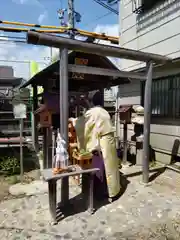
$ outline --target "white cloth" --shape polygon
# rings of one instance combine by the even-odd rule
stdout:
[[[57,145],[56,150],[56,154],[54,160],[54,167],[57,168],[66,168],[68,164],[69,155],[66,148],[66,143],[65,141],[61,136],[59,132],[57,136],[57,142],[56,140]]]

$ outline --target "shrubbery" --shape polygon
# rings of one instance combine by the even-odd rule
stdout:
[[[13,156],[0,156],[0,170],[3,174],[10,175],[19,174],[20,172],[20,160]]]

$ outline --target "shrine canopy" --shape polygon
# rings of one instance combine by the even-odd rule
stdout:
[[[127,77],[119,77],[117,76],[120,71],[107,57],[81,52],[72,51],[68,54],[69,74],[69,91],[76,92],[85,92],[105,88],[122,84],[130,82]],[[22,87],[27,87],[28,85],[32,85],[43,86],[45,90],[54,89],[52,90],[59,89],[59,60],[58,60],[32,77],[29,81],[22,85]],[[88,71],[84,73],[75,71],[76,65],[84,67],[87,66]],[[106,71],[116,72],[115,76],[109,76],[102,70],[106,69]],[[94,66],[98,71],[95,76],[93,72]],[[89,70],[92,66],[92,71],[90,72]]]

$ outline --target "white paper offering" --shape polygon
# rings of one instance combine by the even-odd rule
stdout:
[[[26,117],[26,105],[22,103],[19,104],[15,105],[14,104],[13,109],[14,117],[17,119],[25,119]]]

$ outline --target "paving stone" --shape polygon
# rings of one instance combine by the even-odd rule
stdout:
[[[48,187],[47,183],[41,180],[38,180],[34,181],[28,184],[24,184],[18,183],[14,185],[10,186],[9,191],[10,194],[13,195],[17,196],[19,195],[26,194],[28,196],[39,194],[46,193],[48,192]]]
[[[75,214],[65,217],[58,225],[50,226],[51,218],[49,213],[47,187],[42,181],[36,181],[25,187],[26,196],[24,198],[8,200],[0,203],[0,237],[2,240],[25,239],[40,240],[71,239],[75,240],[79,239],[96,240],[126,240],[124,239],[133,240],[144,240],[148,239],[161,240],[167,239],[172,240],[180,240],[180,199],[179,195],[180,189],[180,175],[165,170],[149,187],[144,187],[139,181],[140,177],[127,178],[130,181],[124,194],[116,201],[110,204],[101,207],[96,211],[94,215],[90,215],[86,212],[80,210],[84,202],[80,199],[75,203],[75,207],[80,211]],[[71,198],[79,194],[81,190],[71,182],[70,193]],[[58,182],[58,201],[60,194],[60,185]]]

